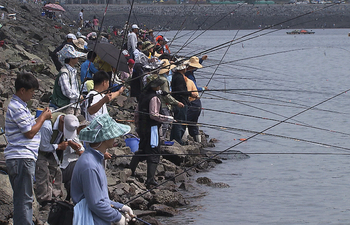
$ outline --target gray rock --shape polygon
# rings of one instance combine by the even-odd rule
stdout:
[[[179,214],[178,210],[175,209],[171,207],[165,205],[159,204],[153,204],[150,208],[150,210],[156,211],[157,212],[157,216],[166,216],[171,217]]]

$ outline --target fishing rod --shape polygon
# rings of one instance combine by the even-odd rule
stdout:
[[[128,214],[129,216],[130,218],[131,216],[132,221],[137,220],[143,223],[149,225],[153,225],[145,221],[140,218],[139,218],[135,215],[130,215],[126,212],[121,211],[121,209],[116,207],[115,206],[111,204],[111,207],[118,210],[121,214]]]
[[[128,201],[126,204],[133,201],[138,198],[143,196],[152,190],[164,184],[185,173],[207,161],[212,159],[217,156],[224,153],[237,146],[249,140],[254,138],[260,134],[264,134],[267,131],[283,123],[284,122],[289,120],[310,110],[313,108],[325,103],[341,95],[350,91],[350,89],[341,92],[316,104],[291,116],[286,118],[286,119],[268,127],[259,132],[257,132],[243,141],[241,141],[215,154],[207,159],[201,161],[186,169],[182,172],[168,179],[167,179],[154,187],[144,192],[139,194]],[[350,150],[350,149],[346,149],[346,150]]]
[[[303,109],[307,108],[307,106],[303,107],[304,106],[298,106],[291,102],[286,102],[294,105],[287,105],[271,103],[263,102],[258,102],[250,101],[240,100],[228,99],[219,97],[215,98],[211,97],[201,97],[201,99],[215,100],[222,101],[228,101],[237,103],[238,102],[248,103],[255,104],[269,105],[274,106],[282,106],[280,107],[290,108]],[[346,114],[348,113],[343,113],[335,111],[333,111],[322,109],[316,108],[312,110],[321,111],[334,113],[341,114]]]
[[[238,113],[234,112],[230,112],[221,110],[204,108],[201,108],[203,110],[216,112],[228,114],[242,116],[259,119],[267,120],[271,121],[280,122],[281,120],[274,119],[270,118],[257,116],[245,114]],[[284,123],[288,124],[305,127],[315,129],[329,132],[336,133],[344,135],[350,136],[350,134],[339,131],[323,128],[318,127],[314,126],[297,123],[285,121],[287,122]],[[194,108],[198,108],[200,107],[194,107],[190,106],[189,107]]]
[[[208,54],[208,52],[214,51],[218,50],[219,47],[223,47],[231,42],[243,39],[250,36],[264,31],[268,29],[270,29],[274,27],[277,27],[283,24],[294,20],[308,15],[314,13],[318,11],[324,10],[338,4],[334,4],[334,3],[323,7],[322,8],[307,12],[298,16],[283,21],[266,27],[260,29],[243,36],[236,40],[231,40],[218,45],[201,52],[194,55],[199,55]],[[279,28],[279,29],[274,30],[254,37],[254,38],[265,35],[270,33],[275,32],[283,28]],[[253,38],[248,38],[250,39],[244,39],[246,40],[250,40]],[[241,43],[241,41],[236,43],[234,44]]]
[[[245,96],[257,98],[271,101],[285,103],[292,105],[300,106],[300,108],[304,108],[309,106],[303,104],[294,102],[281,100],[277,99],[271,98],[255,95],[250,94],[238,93],[224,92],[227,94],[231,94]],[[317,108],[312,110],[315,110],[327,112],[339,114],[345,115],[349,115],[349,113],[331,110]],[[207,93],[207,95],[208,95],[220,98],[223,100],[230,101],[238,103],[241,103],[245,101],[241,101],[229,99],[212,93]]]
[[[208,87],[210,82],[211,82],[212,79],[218,69],[226,55],[232,44],[231,42],[230,46],[229,44],[225,52],[219,62],[219,63],[212,74],[209,80],[205,86],[206,87]],[[235,39],[239,31],[238,29],[233,39]],[[200,97],[203,97],[201,96],[205,93],[203,92],[201,92]]]

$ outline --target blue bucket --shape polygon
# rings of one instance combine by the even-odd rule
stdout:
[[[128,134],[124,135],[124,137],[126,146],[127,146],[132,150],[130,151],[134,153],[139,150],[139,145],[140,139],[135,136],[136,135],[131,134]],[[132,137],[127,137],[130,136]]]

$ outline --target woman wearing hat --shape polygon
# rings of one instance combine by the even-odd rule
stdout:
[[[72,45],[66,44],[58,53],[59,58],[61,62],[64,62],[64,64],[55,80],[53,92],[50,103],[50,107],[57,109],[78,101],[80,96],[78,79],[77,76],[77,69],[74,68],[77,63],[78,63],[79,57],[85,56],[87,54],[76,51]],[[80,115],[80,106],[78,103],[66,108],[62,110],[63,113],[70,114]]]
[[[160,115],[161,105],[161,101],[158,96],[156,92],[160,90],[160,86],[164,83],[155,73],[147,78],[148,82],[142,94],[141,94],[137,112],[135,120],[137,124],[137,131],[140,137],[139,150],[136,152],[131,161],[130,166],[133,176],[135,175],[135,171],[139,161],[147,160],[147,174],[146,187],[149,189],[154,186],[158,185],[154,178],[158,163],[160,159],[160,155],[159,130],[161,123],[166,122],[172,122],[174,117],[170,116]],[[142,156],[143,154],[147,154],[147,156]]]
[[[108,191],[107,178],[105,172],[103,163],[104,159],[104,154],[107,150],[109,148],[113,147],[114,139],[129,132],[130,131],[130,127],[126,125],[116,123],[109,115],[103,114],[94,120],[85,128],[80,131],[79,138],[82,141],[89,143],[85,150],[76,163],[73,173],[71,183],[71,195],[74,205],[75,203],[73,224],[87,224],[81,221],[88,214],[95,225],[109,225],[113,222],[115,222],[119,225],[125,225],[127,220],[129,220],[135,216],[131,208],[127,206],[109,199]],[[125,218],[120,212],[116,209],[121,209],[121,211],[125,212]]]

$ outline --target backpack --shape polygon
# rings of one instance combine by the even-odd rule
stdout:
[[[65,201],[57,201],[52,204],[52,205],[49,213],[47,222],[51,225],[72,225],[73,221],[74,210],[74,206],[71,204]]]

